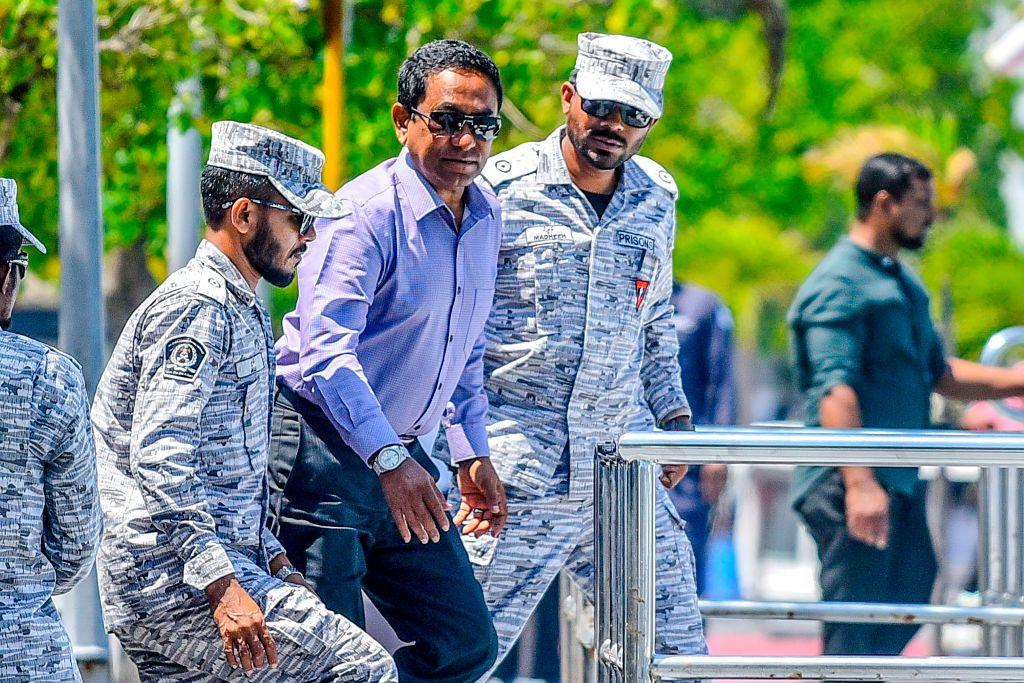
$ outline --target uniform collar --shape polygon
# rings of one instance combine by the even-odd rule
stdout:
[[[209,269],[213,271],[224,280],[229,290],[246,305],[254,305],[256,301],[256,296],[237,268],[226,255],[213,244],[204,239],[200,244],[196,252],[196,260]]]
[[[451,212],[436,191],[414,165],[407,148],[403,148],[395,164],[395,175],[404,190],[416,220],[419,221],[431,213],[441,209]],[[486,216],[494,217],[493,208],[475,183],[471,183],[466,189],[466,215],[462,224],[468,227]]]
[[[572,179],[567,167],[562,150],[561,142],[565,129],[564,125],[556,129],[541,143],[537,179],[541,184],[572,185]],[[639,166],[632,157],[623,165],[620,180],[614,192],[632,193],[649,189],[654,186],[654,182]]]

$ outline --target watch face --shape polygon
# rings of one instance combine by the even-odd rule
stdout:
[[[389,470],[398,466],[402,459],[402,452],[397,448],[385,448],[378,456],[377,461],[380,468],[385,470]]]

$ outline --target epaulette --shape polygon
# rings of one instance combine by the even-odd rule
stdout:
[[[227,283],[225,279],[216,274],[209,269],[202,269],[195,285],[195,293],[221,304],[226,304],[228,299]]]
[[[670,193],[673,198],[678,197],[678,188],[673,178],[665,168],[650,158],[637,155],[633,158],[641,169],[647,175],[660,187]]]
[[[538,143],[534,142],[528,142],[490,158],[481,175],[485,181],[495,188],[502,184],[536,171],[539,162]]]

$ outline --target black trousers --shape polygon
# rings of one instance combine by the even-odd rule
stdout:
[[[271,525],[296,568],[303,572],[328,607],[364,627],[365,619],[361,594],[364,590],[401,640],[413,643],[393,653],[402,683],[423,681],[465,683],[477,680],[490,669],[497,656],[497,640],[483,595],[454,524],[438,543],[402,542],[384,498],[377,475],[344,443],[321,409],[281,387],[275,400],[270,453]],[[426,470],[437,476],[437,469],[417,443],[409,451]]]
[[[810,493],[797,509],[816,543],[821,564],[820,580],[824,601],[912,603],[929,603],[937,571],[936,560],[925,516],[925,486],[920,482],[914,496],[892,494],[890,505],[890,540],[886,550],[878,550],[851,537],[846,527],[845,490],[838,469]],[[901,653],[920,627],[915,625],[859,624],[827,623],[822,626],[824,654],[845,654],[895,655]]]

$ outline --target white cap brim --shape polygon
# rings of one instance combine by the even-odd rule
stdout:
[[[19,222],[11,226],[23,237],[24,241],[29,243],[38,249],[41,253],[45,254],[47,251],[45,247],[40,240],[33,235],[28,229]]]
[[[272,184],[291,204],[304,213],[320,218],[335,219],[345,215],[347,210],[342,202],[324,185],[307,185],[299,187],[279,180],[271,176],[267,176]]]
[[[581,71],[577,74],[575,87],[577,92],[582,98],[592,100],[609,100],[638,108],[656,119],[661,117],[663,112],[662,103],[656,100],[651,93],[633,80],[592,71]]]

